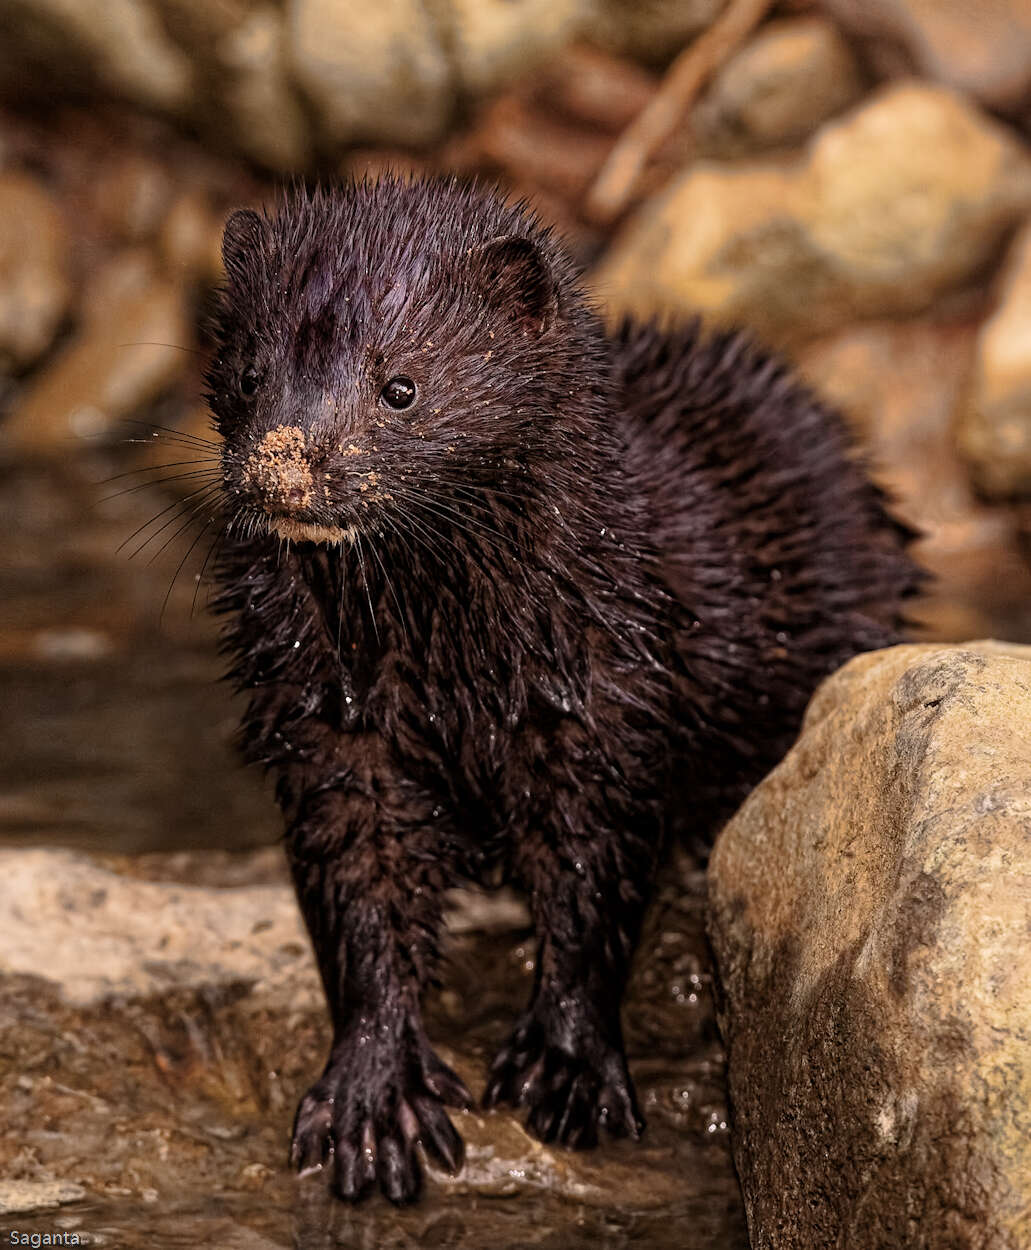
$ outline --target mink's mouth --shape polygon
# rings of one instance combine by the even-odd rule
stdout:
[[[280,515],[269,515],[268,520],[269,532],[290,541],[328,544],[353,543],[356,537],[356,530],[354,526],[340,527],[300,521],[291,517]]]
[[[263,513],[267,533],[290,541],[330,545],[356,542],[355,526],[336,524],[329,507],[319,507],[330,502],[329,476],[325,471],[325,450],[300,426],[278,426],[266,432],[258,443],[249,448],[245,457],[238,451],[228,460],[227,481],[235,494],[245,498],[252,513]],[[326,521],[317,520],[320,511],[330,511]],[[233,479],[239,479],[239,488],[233,488]]]

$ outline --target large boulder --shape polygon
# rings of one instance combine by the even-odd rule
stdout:
[[[1011,133],[944,89],[914,82],[881,89],[854,111],[822,127],[800,159],[695,163],[631,220],[595,273],[597,287],[614,311],[647,315],[700,310],[715,322],[751,325],[779,344],[800,341],[862,317],[915,312],[932,306],[942,295],[972,280],[1031,206],[1031,159]]]
[[[813,699],[797,746],[750,797],[719,837],[710,866],[711,933],[722,990],[720,1017],[728,1053],[736,1159],[747,1205],[753,1250],[846,1246],[850,1249],[1016,1250],[1031,1243],[1031,741],[1027,729],[1031,692],[1031,648],[978,642],[961,647],[905,646],[858,657],[823,684]]]

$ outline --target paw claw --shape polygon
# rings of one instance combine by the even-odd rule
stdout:
[[[332,1099],[326,1097],[316,1087],[303,1098],[296,1112],[289,1160],[291,1166],[303,1176],[319,1170],[325,1165],[334,1148],[334,1141],[332,1125]]]
[[[427,1090],[446,1105],[462,1109],[470,1109],[473,1104],[472,1096],[464,1082],[452,1068],[437,1057],[431,1054],[428,1058],[424,1058],[422,1066],[422,1078]]]
[[[416,1200],[421,1189],[421,1172],[412,1147],[406,1145],[397,1137],[389,1136],[380,1141],[378,1165],[378,1174],[381,1187],[386,1197],[396,1205],[403,1205]]]

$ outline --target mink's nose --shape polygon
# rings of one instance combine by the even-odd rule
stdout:
[[[295,513],[303,510],[311,504],[314,492],[314,482],[311,458],[318,450],[311,446],[306,432],[297,426],[279,426],[268,432],[244,462],[242,468],[243,484],[254,493],[261,506],[270,513]]]

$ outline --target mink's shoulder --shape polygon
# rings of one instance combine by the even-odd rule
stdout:
[[[654,454],[671,463],[683,489],[683,474],[699,477],[734,499],[751,483],[756,496],[822,486],[833,492],[843,487],[864,497],[873,489],[856,461],[860,459],[853,438],[839,412],[819,399],[782,357],[759,346],[746,331],[709,331],[696,319],[667,328],[653,322],[623,321],[609,337],[611,364],[631,459]]]
[[[916,591],[922,578],[904,549],[915,532],[892,515],[886,494],[871,478],[868,464],[840,412],[820,399],[781,357],[758,346],[747,332],[707,330],[696,320],[668,329],[654,323],[624,322],[610,335],[611,365],[618,392],[627,466],[632,481],[651,502],[656,541],[678,567],[710,565],[713,580],[725,582],[730,564],[738,569],[734,584],[746,587],[768,567],[777,567],[788,591],[792,572],[801,588],[819,566],[840,563],[854,580],[848,591],[857,601],[892,603]],[[858,569],[864,552],[875,552],[876,571]]]

